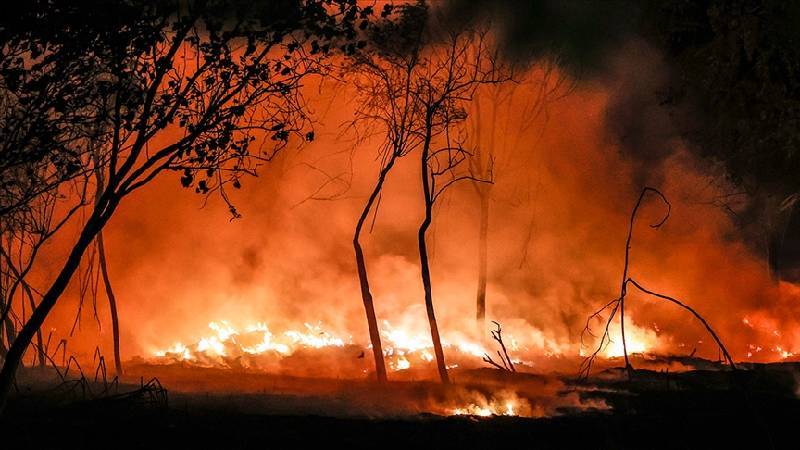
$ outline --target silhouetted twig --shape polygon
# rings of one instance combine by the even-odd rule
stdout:
[[[497,351],[502,366],[494,361],[488,353],[485,353],[482,360],[500,370],[511,372],[517,372],[512,361],[508,354],[507,349],[502,338],[502,332],[501,325],[495,321],[491,321],[496,325],[496,329],[491,331],[492,338],[501,346],[502,354],[500,350]]]

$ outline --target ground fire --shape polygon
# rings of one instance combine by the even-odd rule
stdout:
[[[107,1],[33,0],[9,5],[0,26],[0,443],[38,448],[117,446],[185,448],[324,445],[485,448],[792,448],[794,419],[800,416],[800,150],[800,51],[795,44],[800,10],[788,2],[751,0],[569,2],[521,0],[263,0]]]

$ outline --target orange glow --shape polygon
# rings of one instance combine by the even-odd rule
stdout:
[[[179,342],[166,349],[153,351],[152,355],[164,361],[182,361],[195,362],[199,359],[204,362],[199,365],[212,365],[225,366],[224,358],[244,354],[259,355],[271,352],[281,355],[289,355],[301,348],[308,348],[341,347],[346,344],[343,340],[322,330],[321,324],[313,325],[306,323],[305,330],[288,330],[275,337],[263,322],[259,322],[245,326],[241,332],[225,320],[209,322],[208,327],[216,333],[209,336],[201,337],[195,345],[187,346]]]
[[[655,353],[658,342],[658,338],[654,330],[646,329],[635,326],[628,325],[625,327],[627,351],[629,355],[634,354],[640,354]],[[620,332],[618,328],[614,328],[612,331],[610,344],[608,344],[603,353],[607,358],[620,357],[624,356],[624,350]]]
[[[480,406],[475,404],[471,404],[462,408],[455,408],[452,412],[453,415],[468,415],[484,417],[489,417],[495,415],[513,416],[517,415],[514,410],[514,404],[511,402],[507,402],[503,405],[492,404],[485,406]]]
[[[708,184],[716,176],[675,145],[676,153],[654,174],[644,174],[618,152],[605,129],[605,115],[614,86],[579,82],[573,92],[547,104],[547,110],[522,131],[514,122],[525,102],[534,102],[539,86],[558,74],[536,67],[528,74],[532,85],[516,87],[513,104],[497,107],[498,123],[512,126],[480,127],[484,142],[492,136],[497,146],[489,236],[488,319],[502,323],[510,356],[522,371],[575,371],[585,349],[579,335],[588,315],[616,295],[630,208],[644,182],[656,184],[673,202],[672,218],[657,232],[644,224],[658,212],[645,203],[633,239],[631,271],[638,281],[691,304],[712,324],[737,360],[774,361],[794,358],[800,351],[800,288],[790,283],[774,284],[763,260],[735,236],[730,216],[707,201],[722,190]],[[316,140],[299,151],[288,149],[259,170],[259,178],[243,178],[242,189],[230,194],[243,218],[231,222],[226,205],[215,196],[206,200],[180,187],[179,174],[164,177],[131,196],[104,231],[111,275],[120,307],[123,359],[135,357],[209,367],[241,367],[274,371],[276,360],[305,366],[307,374],[339,377],[338,366],[355,367],[345,375],[360,378],[373,369],[351,245],[354,224],[379,167],[376,139],[366,139],[355,145],[340,125],[352,119],[354,93],[350,85],[307,85],[308,98],[318,117]],[[363,237],[387,368],[414,378],[435,360],[422,302],[416,238],[421,213],[418,162],[413,154],[400,160],[388,180],[373,227]],[[497,344],[475,329],[475,302],[477,239],[476,200],[473,187],[466,184],[450,191],[438,209],[431,242],[434,301],[449,368],[484,367],[484,352],[496,358]],[[634,294],[625,302],[628,352],[717,358],[718,350],[697,322],[673,306]],[[74,282],[46,322],[45,329],[55,328],[52,341],[69,340],[69,352],[90,361],[99,337],[101,353],[111,355],[110,326],[95,323],[90,307],[83,306],[81,326],[70,334],[79,301],[79,284]],[[56,242],[41,255],[45,268],[29,275],[34,286],[46,285],[65,254],[67,242]],[[611,328],[612,343],[600,355],[609,359],[623,355],[617,322]],[[317,368],[303,355],[314,350],[329,353],[331,363]],[[490,94],[481,93],[482,118],[491,115]],[[104,301],[97,301],[98,318],[109,317]],[[498,404],[491,413],[504,414],[505,404]]]
[[[446,411],[448,415],[458,415],[484,417],[499,416],[511,416],[534,417],[540,416],[544,413],[542,409],[533,405],[527,400],[510,391],[500,390],[495,393],[488,396],[476,393],[465,393],[463,401],[464,403],[451,408]]]

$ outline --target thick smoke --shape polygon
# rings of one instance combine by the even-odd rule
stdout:
[[[508,57],[515,59],[538,60],[546,58],[557,58],[562,67],[574,75],[592,76],[604,72],[609,52],[622,44],[636,32],[642,3],[622,0],[601,2],[583,1],[558,1],[552,0],[528,2],[520,2],[512,0],[449,0],[442,9],[442,13],[451,20],[462,21],[488,17],[498,29],[500,45]]]
[[[662,99],[668,89],[671,70],[660,50],[649,43],[640,34],[642,15],[646,9],[643,2],[617,1],[607,2],[567,1],[518,2],[512,1],[468,1],[452,0],[444,9],[444,14],[456,20],[463,20],[467,17],[479,17],[491,20],[498,29],[500,45],[507,58],[534,64],[539,61],[554,61],[571,76],[586,82],[598,81],[605,86],[610,96],[605,119],[609,134],[620,151],[636,161],[638,168],[636,175],[638,184],[659,184],[661,180],[661,163],[674,153],[679,132],[672,123],[671,111],[664,107]]]
[[[661,204],[648,202],[643,206],[633,240],[631,275],[647,287],[680,298],[704,314],[737,359],[775,360],[798,348],[796,286],[771,282],[766,264],[738,239],[729,215],[708,201],[725,192],[712,172],[675,135],[669,115],[656,101],[670,70],[657,50],[633,34],[631,22],[637,14],[628,2],[603,3],[533,2],[530,10],[508,9],[520,2],[455,2],[451,7],[460,14],[474,14],[489,6],[507,14],[504,34],[509,54],[519,58],[558,57],[563,64],[554,74],[533,63],[529,78],[541,84],[545,73],[570,80],[573,90],[556,94],[528,128],[496,149],[499,162],[490,214],[488,318],[502,322],[507,333],[525,346],[518,355],[545,369],[552,354],[576,357],[581,353],[580,334],[588,315],[617,295],[630,210],[643,184],[658,186],[674,204],[671,219],[657,232],[645,225],[663,212]],[[319,120],[316,141],[300,150],[287,150],[259,171],[259,178],[246,179],[233,199],[244,218],[231,222],[227,207],[216,196],[202,203],[194,193],[180,189],[177,177],[165,177],[132,197],[108,226],[106,237],[112,279],[119,294],[124,355],[147,355],[178,340],[188,343],[203,333],[209,321],[225,319],[241,325],[261,320],[278,329],[321,321],[328,330],[363,345],[367,342],[366,322],[359,294],[351,241],[355,222],[379,169],[378,141],[354,145],[341,125],[352,119],[351,87],[345,85],[309,86],[310,99]],[[422,217],[418,154],[403,157],[389,177],[375,222],[364,242],[378,319],[424,336],[427,331],[418,263],[416,232]],[[473,187],[466,184],[454,188],[437,208],[432,243],[434,301],[445,341],[472,334],[477,271],[478,209]],[[717,351],[701,328],[684,313],[640,296],[631,296],[628,317],[652,351],[717,358]],[[498,124],[511,121],[527,103],[540,100],[537,89],[522,85],[514,93],[515,103],[494,107]],[[76,285],[48,322],[59,338],[67,335],[78,303]],[[87,304],[76,346],[90,356],[98,330]],[[492,128],[487,120],[478,124],[483,135],[496,135],[498,142],[515,130]],[[102,326],[103,349],[110,349],[110,329]],[[98,317],[108,317],[101,300]],[[482,106],[490,101],[489,93],[482,92]]]
[[[246,180],[233,200],[245,217],[231,222],[226,205],[212,197],[205,206],[193,192],[180,189],[177,178],[167,177],[133,197],[110,224],[106,234],[112,279],[118,292],[122,322],[124,355],[148,355],[177,341],[189,343],[206,334],[208,321],[224,319],[240,326],[260,320],[277,329],[321,321],[326,330],[365,346],[366,326],[359,294],[351,244],[354,224],[378,168],[374,142],[352,148],[338,125],[350,117],[347,87],[337,85],[338,97],[323,95],[313,101],[321,117],[318,141],[298,151],[288,151],[261,170],[258,178]],[[589,313],[615,296],[621,271],[628,215],[636,196],[636,163],[614,151],[605,122],[610,95],[600,83],[579,85],[569,94],[551,103],[514,145],[507,145],[497,159],[507,161],[496,175],[490,222],[488,318],[502,322],[507,333],[525,347],[517,355],[543,369],[555,364],[546,354],[575,357],[557,368],[570,372],[581,351],[579,334]],[[741,244],[726,238],[733,225],[720,209],[697,201],[709,192],[708,175],[697,170],[692,158],[680,152],[664,161],[662,189],[673,201],[673,217],[657,232],[645,225],[663,212],[660,204],[648,202],[642,210],[633,243],[631,275],[650,288],[681,298],[705,314],[738,358],[746,359],[752,345],[763,348],[754,358],[777,359],[776,347],[793,350],[796,310],[789,287],[780,291],[771,284],[765,266]],[[427,333],[415,235],[423,214],[417,161],[413,153],[402,160],[389,179],[375,223],[365,242],[379,320],[423,336]],[[472,335],[477,267],[477,202],[471,185],[456,187],[437,210],[432,264],[435,303],[445,341]],[[716,351],[700,327],[681,312],[638,296],[631,296],[629,319],[648,341],[648,350],[688,355],[696,346],[698,355],[715,359]],[[78,286],[49,322],[58,337],[65,336],[76,312]],[[98,331],[87,303],[75,346],[90,356]],[[535,96],[526,88],[519,88],[514,97],[523,100],[509,109],[498,108],[499,124],[519,114],[516,108]],[[111,332],[106,324],[100,335],[107,350]],[[102,299],[98,303],[100,319],[108,317]]]
[[[575,1],[559,2],[469,1],[451,0],[444,9],[453,20],[478,17],[491,19],[499,30],[507,56],[516,61],[556,60],[564,70],[584,81],[600,81],[611,94],[605,120],[617,150],[637,164],[635,185],[662,184],[664,173],[661,166],[680,149],[697,156],[696,163],[717,177],[718,197],[706,199],[729,211],[737,222],[737,239],[744,239],[753,251],[768,261],[775,277],[797,280],[800,254],[793,244],[800,234],[794,204],[799,187],[796,175],[799,166],[796,126],[800,91],[793,67],[797,66],[798,52],[792,44],[797,38],[796,24],[800,9],[789,3],[769,0],[747,3],[718,1],[684,2],[667,0],[596,2]]]

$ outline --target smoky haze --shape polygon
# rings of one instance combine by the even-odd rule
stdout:
[[[146,356],[177,341],[188,343],[207,333],[208,321],[227,320],[240,326],[260,320],[277,329],[321,321],[326,329],[364,346],[368,342],[351,245],[354,224],[379,167],[375,142],[353,147],[339,124],[350,119],[347,87],[337,86],[313,100],[321,119],[317,141],[300,150],[289,150],[261,169],[258,178],[248,179],[233,199],[244,218],[232,221],[226,205],[212,197],[205,205],[193,192],[179,188],[178,174],[139,192],[111,223],[107,233],[111,276],[119,292],[123,354]],[[601,82],[580,83],[569,94],[548,103],[545,111],[514,144],[497,145],[497,159],[505,161],[496,174],[489,231],[488,319],[501,321],[507,333],[526,345],[525,358],[534,362],[548,354],[578,355],[580,351],[580,332],[589,313],[615,296],[621,271],[628,217],[640,187],[639,164],[619,153],[605,123],[612,95]],[[746,358],[751,343],[764,349],[757,357],[776,359],[775,347],[794,348],[796,296],[793,285],[773,286],[765,266],[743,243],[731,238],[734,228],[723,211],[704,202],[715,188],[695,160],[678,147],[663,163],[660,187],[674,204],[671,219],[657,232],[645,225],[663,213],[661,204],[648,202],[641,212],[633,243],[631,275],[650,288],[686,300],[709,319],[737,358]],[[403,159],[389,178],[375,223],[364,244],[372,277],[378,320],[425,335],[426,327],[415,235],[422,213],[418,163],[413,154]],[[444,337],[451,340],[472,333],[477,269],[477,203],[473,188],[466,184],[454,188],[437,209],[432,248],[434,298]],[[629,319],[649,339],[652,350],[687,355],[696,347],[699,355],[714,358],[717,352],[699,326],[681,312],[644,298],[631,297]],[[90,355],[89,343],[99,333],[89,305],[84,306],[82,325],[73,345]],[[77,309],[77,290],[47,323],[65,336]],[[517,114],[515,105],[496,107],[500,125]],[[517,106],[535,97],[530,87],[516,90]],[[102,326],[103,347],[110,345],[109,327]],[[107,317],[102,301],[98,303],[100,318]]]
[[[484,107],[482,118],[491,110],[497,122],[477,122],[483,136],[495,136],[498,165],[490,214],[487,318],[504,323],[504,329],[527,347],[524,358],[544,366],[545,354],[579,355],[581,331],[588,315],[617,295],[630,210],[644,184],[660,188],[673,204],[671,218],[658,232],[645,226],[663,213],[661,204],[646,202],[634,233],[630,274],[649,288],[684,300],[706,317],[737,359],[776,360],[782,352],[798,350],[796,286],[771,281],[766,263],[741,238],[730,217],[710,200],[729,191],[722,172],[698,158],[675,131],[669,111],[659,106],[657,97],[671,73],[660,52],[633,32],[638,11],[628,2],[603,3],[531,2],[530,10],[508,9],[519,2],[454,2],[448,8],[462,19],[488,11],[500,15],[501,41],[511,57],[527,60],[529,84],[516,89],[513,102]],[[328,330],[364,346],[368,341],[351,243],[354,226],[379,169],[378,141],[356,144],[341,124],[353,120],[353,93],[347,83],[308,87],[317,118],[316,141],[298,150],[287,150],[249,179],[232,199],[243,218],[231,221],[227,206],[214,196],[205,201],[179,185],[178,174],[160,180],[133,196],[111,221],[106,232],[111,276],[121,305],[123,355],[147,355],[176,341],[188,343],[203,335],[210,321],[223,319],[240,325],[261,320],[276,328],[322,322]],[[363,240],[379,319],[424,335],[427,331],[415,233],[423,214],[417,155],[402,158],[388,179],[374,224]],[[431,240],[434,301],[445,340],[473,334],[478,244],[477,198],[468,182],[453,188],[438,206]],[[682,311],[632,295],[627,316],[653,351],[716,358],[717,351],[701,328]],[[542,100],[536,87],[546,82],[544,73],[567,81],[524,131],[512,123],[524,105]],[[104,348],[110,349],[110,327],[99,329],[87,304],[74,345],[87,355],[93,351],[92,339],[101,333]],[[48,321],[58,337],[67,336],[77,309],[77,285]],[[99,318],[108,317],[103,302],[98,302]],[[492,97],[483,90],[479,96],[485,106]],[[554,73],[542,68],[556,61]]]

